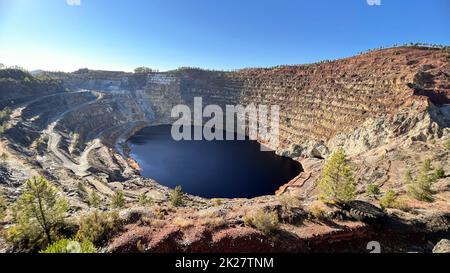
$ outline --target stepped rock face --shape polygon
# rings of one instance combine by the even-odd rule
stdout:
[[[450,69],[448,53],[441,50],[405,47],[377,51],[346,59],[318,64],[302,66],[288,66],[266,69],[246,69],[234,72],[205,71],[194,69],[185,69],[164,73],[133,74],[117,72],[95,71],[87,71],[69,74],[52,74],[72,89],[84,89],[101,91],[105,94],[104,99],[91,106],[89,113],[83,109],[73,113],[67,120],[100,119],[105,128],[96,128],[97,134],[106,128],[133,121],[156,122],[169,122],[171,109],[176,104],[186,104],[192,106],[194,97],[202,97],[204,105],[217,104],[225,109],[225,105],[280,105],[280,134],[281,146],[276,148],[288,155],[302,155],[324,157],[329,149],[342,144],[340,140],[349,137],[341,135],[362,127],[373,132],[358,132],[358,134],[386,134],[384,126],[391,126],[392,134],[403,134],[416,124],[412,121],[404,122],[415,113],[423,113],[429,110],[429,105],[441,106],[450,103]],[[366,148],[360,147],[354,152],[361,152],[379,145],[374,138],[375,143],[368,143]],[[71,130],[79,121],[67,125],[66,130]],[[92,133],[93,127],[76,129]],[[445,108],[436,108],[435,112],[444,111]]]
[[[60,189],[69,200],[74,214],[90,210],[86,200],[86,190],[80,192],[80,183],[88,192],[97,191],[104,202],[103,209],[116,190],[124,190],[129,209],[138,206],[138,199],[144,193],[159,204],[153,208],[153,215],[164,218],[156,228],[141,227],[143,221],[131,224],[108,245],[111,251],[141,251],[137,243],[142,244],[145,251],[239,251],[236,246],[253,251],[310,251],[313,244],[327,249],[331,241],[346,248],[350,241],[365,249],[360,243],[380,238],[380,234],[359,223],[345,221],[333,224],[308,220],[307,210],[317,197],[317,182],[325,158],[337,147],[343,147],[352,159],[358,198],[379,205],[365,194],[367,185],[376,183],[383,192],[393,189],[406,197],[403,174],[410,169],[415,178],[424,159],[432,159],[435,166],[442,166],[446,174],[450,172],[450,150],[446,147],[450,134],[450,52],[446,49],[415,47],[399,47],[375,51],[345,59],[308,65],[237,70],[232,72],[210,71],[189,68],[159,73],[131,73],[82,69],[73,73],[45,72],[46,78],[25,80],[26,74],[0,76],[0,107],[9,106],[12,110],[10,118],[3,126],[5,138],[0,139],[0,154],[8,154],[8,159],[0,161],[0,188],[11,202],[19,196],[25,179],[34,175],[43,175]],[[214,104],[225,109],[226,105],[276,105],[280,107],[280,145],[274,148],[280,154],[294,158],[302,164],[304,172],[281,188],[272,196],[244,199],[221,200],[222,204],[190,195],[186,196],[189,206],[175,210],[169,205],[169,189],[150,179],[141,177],[135,163],[126,156],[126,139],[145,126],[172,123],[171,109],[180,103],[193,107],[194,97],[202,97],[203,106]],[[422,233],[448,232],[450,228],[450,178],[446,176],[432,186],[436,201],[429,204],[408,200],[411,212],[394,211],[396,220],[384,229],[382,239],[396,251],[401,240],[409,246],[411,232],[423,239]],[[280,219],[302,218],[302,225],[284,225],[284,233],[296,235],[272,244],[260,233],[251,228],[241,228],[243,216],[257,207],[278,211]],[[296,197],[302,203],[289,215],[285,215],[279,197]],[[177,225],[181,218],[189,222]],[[38,86],[35,94],[30,86]]]
[[[117,150],[129,136],[142,127],[154,124],[167,124],[172,122],[171,112],[174,105],[185,104],[192,108],[195,96],[202,98],[203,106],[212,104],[220,106],[225,111],[226,105],[253,105],[280,106],[279,145],[273,148],[280,154],[294,158],[299,157],[325,158],[335,147],[344,147],[348,154],[356,155],[387,144],[397,137],[405,137],[404,141],[410,141],[445,138],[449,131],[450,74],[449,53],[442,49],[407,47],[400,47],[372,52],[341,60],[301,66],[285,66],[263,69],[245,69],[232,72],[210,71],[189,68],[160,73],[131,73],[82,69],[73,73],[45,73],[66,92],[55,92],[30,98],[27,91],[22,97],[28,98],[28,102],[18,101],[12,106],[17,106],[13,125],[7,133],[12,142],[22,147],[34,147],[45,142],[51,159],[80,175],[85,175],[93,165],[106,171],[111,168],[108,163],[111,156],[104,152],[105,160],[95,160],[98,146],[103,146]],[[49,157],[43,156],[45,162]]]

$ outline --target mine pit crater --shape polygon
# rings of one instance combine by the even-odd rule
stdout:
[[[206,198],[251,198],[268,195],[273,195],[281,187],[299,175],[302,170],[301,164],[293,159],[276,155],[275,152],[264,152],[260,150],[260,143],[247,139],[238,141],[236,134],[234,140],[187,140],[175,141],[171,135],[171,125],[154,125],[139,130],[126,141],[129,151],[128,155],[139,164],[141,176],[153,179],[165,186],[173,188],[180,184],[184,191],[189,194]],[[195,129],[191,126],[192,134]],[[224,135],[226,131],[221,131]]]

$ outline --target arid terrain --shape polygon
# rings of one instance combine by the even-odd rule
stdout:
[[[246,69],[234,71],[208,71],[195,68],[181,68],[175,71],[132,73],[81,69],[73,73],[43,72],[33,76],[20,70],[8,69],[0,70],[0,109],[11,109],[8,120],[4,123],[0,143],[0,189],[8,204],[13,204],[22,192],[26,180],[33,176],[45,176],[71,204],[66,219],[76,219],[97,210],[111,211],[109,204],[117,191],[124,192],[125,204],[116,210],[121,224],[115,231],[96,244],[100,251],[109,252],[367,252],[367,242],[378,241],[384,252],[430,252],[441,239],[450,238],[450,51],[446,48],[405,46],[372,51],[349,58],[306,65]],[[293,158],[302,164],[303,172],[272,195],[249,199],[207,199],[185,194],[182,206],[173,206],[170,200],[172,190],[151,179],[141,177],[136,163],[128,156],[126,140],[138,130],[151,125],[172,123],[171,108],[178,104],[193,105],[193,97],[202,97],[204,104],[230,105],[251,104],[280,105],[280,147],[275,147],[277,154]],[[385,216],[370,222],[371,214],[360,207],[347,208],[325,205],[318,200],[318,182],[325,160],[339,147],[344,149],[350,161],[357,187],[357,199],[384,209]],[[429,172],[439,169],[445,173],[436,178],[432,186],[432,200],[420,201],[408,194],[407,174],[415,180],[426,161],[430,164]],[[279,223],[270,234],[247,220],[249,215],[259,209],[267,213],[275,213]],[[0,238],[0,252],[19,251],[9,243]],[[12,217],[7,215],[1,226],[5,229],[11,226]],[[387,192],[395,192],[395,199],[385,204]],[[94,207],[90,199],[95,191],[99,201]],[[380,190],[368,193],[369,185],[374,185]],[[152,201],[151,205],[141,202],[143,196]]]

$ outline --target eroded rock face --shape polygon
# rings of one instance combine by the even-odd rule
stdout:
[[[51,74],[73,89],[100,90],[105,93],[104,99],[97,104],[91,106],[88,111],[76,111],[68,116],[65,130],[89,131],[90,136],[84,140],[94,138],[93,127],[89,123],[80,126],[80,120],[89,120],[103,124],[94,131],[98,134],[107,127],[111,128],[130,121],[166,122],[170,121],[170,111],[173,106],[182,103],[192,106],[194,97],[202,97],[204,105],[215,104],[224,108],[225,105],[250,104],[277,105],[281,106],[280,121],[281,146],[276,150],[283,151],[287,154],[318,157],[326,157],[331,150],[338,146],[344,146],[352,153],[359,153],[384,144],[390,137],[408,132],[420,121],[424,119],[423,115],[430,106],[435,107],[450,102],[450,89],[448,85],[450,67],[447,58],[448,54],[439,50],[410,48],[395,48],[370,53],[338,61],[306,66],[289,66],[266,69],[246,69],[235,72],[221,72],[187,69],[164,73],[135,74],[100,71],[87,71],[69,74]],[[419,140],[425,136],[416,135]],[[442,132],[437,132],[438,136],[442,137]]]
[[[232,72],[206,71],[195,69],[183,69],[161,73],[134,73],[82,70],[72,73],[47,73],[58,85],[34,96],[26,90],[12,101],[0,91],[1,103],[12,105],[14,109],[6,131],[6,141],[0,143],[12,154],[10,162],[0,162],[0,186],[7,189],[9,199],[14,200],[20,193],[20,182],[33,174],[43,174],[69,197],[73,211],[85,211],[88,207],[77,186],[79,182],[91,191],[98,191],[104,203],[102,208],[106,209],[106,202],[118,188],[126,192],[127,202],[135,204],[142,193],[151,196],[159,205],[168,203],[169,190],[156,182],[139,176],[139,171],[126,158],[126,139],[145,126],[171,123],[171,107],[180,104],[193,105],[194,97],[201,97],[204,105],[213,104],[221,106],[259,104],[280,106],[280,146],[274,147],[278,154],[294,158],[302,164],[304,172],[279,190],[276,195],[298,197],[307,205],[316,199],[318,178],[325,158],[337,147],[343,147],[352,158],[358,183],[358,196],[364,199],[366,185],[376,182],[382,190],[395,189],[404,194],[403,172],[412,167],[418,169],[424,158],[433,158],[433,162],[444,167],[446,173],[450,172],[448,161],[450,155],[443,142],[449,138],[450,110],[450,74],[449,53],[442,50],[410,47],[401,47],[372,52],[343,60],[303,66],[286,66],[264,69],[246,69]],[[289,238],[275,247],[253,229],[240,227],[245,208],[253,208],[255,203],[273,203],[276,197],[262,197],[251,200],[226,200],[222,206],[232,212],[226,212],[228,225],[222,230],[195,229],[191,238],[177,227],[156,232],[157,238],[150,238],[155,231],[145,227],[132,227],[110,246],[115,251],[139,251],[138,243],[149,251],[197,250],[208,251],[222,246],[234,250],[231,246],[237,242],[250,251],[259,248],[272,251],[283,249],[290,252]],[[360,240],[370,239],[366,227],[352,227],[338,231],[311,223],[311,227],[305,226],[297,233],[312,232],[295,251],[302,251],[311,243],[325,247],[327,240],[342,240],[343,245],[357,235]],[[411,204],[418,208],[417,215],[399,215],[411,225],[431,223],[428,219],[441,219],[433,214],[450,213],[447,177],[438,183],[437,200],[434,204]],[[214,205],[208,200],[189,195],[189,206],[199,209]],[[194,242],[190,247],[180,247],[188,239]],[[420,220],[423,215],[431,216],[425,221]],[[448,228],[448,221],[438,227]],[[242,237],[238,236],[241,230],[247,231]],[[203,246],[212,243],[213,247],[208,249]],[[249,245],[245,238],[253,240]]]

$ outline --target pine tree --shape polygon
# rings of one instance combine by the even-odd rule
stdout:
[[[433,179],[425,172],[425,168],[423,168],[420,172],[418,176],[408,187],[408,191],[411,196],[416,199],[422,201],[432,202],[433,200],[432,192],[431,187],[433,183]]]
[[[347,202],[353,200],[356,195],[356,187],[352,171],[346,159],[345,152],[341,147],[331,154],[331,156],[326,161],[319,181],[320,199],[326,203]]]
[[[184,192],[183,194],[182,188],[181,186],[177,186],[172,192],[170,197],[170,201],[172,205],[172,206],[177,207],[181,206],[183,202]]]
[[[12,207],[14,225],[7,230],[7,240],[22,248],[34,248],[38,247],[42,248],[51,243],[58,237],[58,230],[63,222],[66,213],[68,209],[68,204],[66,200],[59,197],[57,189],[53,186],[43,177],[34,177],[26,181],[26,186],[24,191]]]

